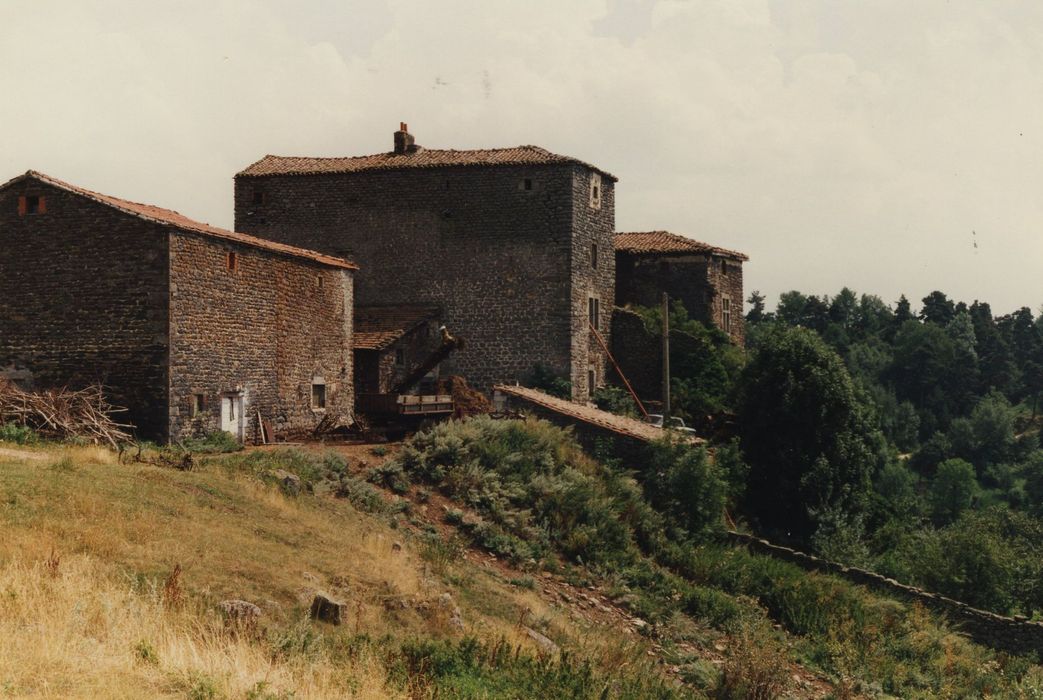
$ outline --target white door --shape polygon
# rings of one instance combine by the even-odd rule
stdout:
[[[242,394],[231,394],[222,396],[221,411],[221,429],[226,432],[231,433],[237,440],[242,441],[243,437],[243,404],[244,402]]]

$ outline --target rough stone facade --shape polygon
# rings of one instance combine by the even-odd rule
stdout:
[[[666,232],[648,232],[640,234],[618,234],[616,245],[616,267],[615,304],[622,307],[627,305],[658,306],[665,291],[671,299],[681,301],[691,317],[716,327],[727,333],[735,345],[743,346],[745,341],[743,305],[743,255],[697,242]],[[642,243],[642,238],[651,239]]]
[[[575,397],[586,397],[591,370],[597,384],[604,380],[604,356],[594,345],[587,324],[591,297],[598,299],[603,336],[610,339],[609,317],[615,278],[612,238],[614,223],[613,178],[577,162],[451,165],[304,174],[239,174],[236,179],[236,228],[254,235],[348,258],[362,266],[355,285],[358,304],[430,303],[442,307],[444,323],[467,344],[447,361],[442,372],[464,375],[472,386],[488,391],[497,382],[525,381],[538,362],[571,379]],[[591,245],[598,245],[598,269],[591,266]],[[471,152],[418,151],[418,157],[428,154]],[[591,197],[597,185],[597,202]]]
[[[258,412],[281,435],[306,434],[326,415],[338,414],[349,424],[353,413],[352,358],[350,347],[353,300],[352,271],[275,254],[250,246],[219,243],[191,233],[172,232],[170,247],[171,308],[170,434],[172,439],[224,429],[248,441],[256,437]],[[324,406],[317,406],[312,385],[323,385]],[[235,271],[228,271],[227,254],[236,251]],[[230,402],[242,400],[234,417],[227,415]]]
[[[258,412],[288,431],[313,427],[322,413],[312,410],[314,380],[323,380],[326,411],[338,411],[349,421],[352,413],[351,373],[352,266],[306,251],[272,247],[271,243],[192,222],[171,211],[125,201],[83,190],[32,171],[0,187],[0,373],[35,388],[103,383],[112,401],[129,409],[123,416],[142,437],[165,440],[223,427],[224,398],[242,395],[242,405],[236,405],[235,433],[249,439]]]
[[[35,178],[24,177],[0,188],[0,372],[31,388],[80,387],[94,383],[104,383],[113,402],[131,409],[119,419],[133,421],[141,434],[152,438],[165,436],[168,350],[168,258],[165,227],[123,215],[106,206]],[[43,211],[19,213],[20,204],[26,197],[41,197]]]

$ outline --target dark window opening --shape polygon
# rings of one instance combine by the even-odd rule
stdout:
[[[21,217],[27,214],[42,214],[46,212],[46,202],[44,196],[30,195],[28,196],[20,196],[18,200],[18,212]]]
[[[398,347],[395,351],[395,366],[403,366],[405,363],[404,349]]]
[[[595,331],[600,329],[599,316],[600,316],[599,309],[599,299],[592,297],[588,299],[588,321]]]
[[[313,383],[312,385],[311,404],[312,408],[318,410],[326,408],[326,387],[324,383]]]
[[[590,253],[591,265],[593,269],[597,269],[598,265],[598,247],[596,243],[592,243]]]
[[[727,260],[722,258],[720,262],[720,271],[722,275],[728,275],[728,267]]]
[[[264,191],[258,189],[254,189],[252,193],[252,203],[255,205],[263,205],[266,201],[266,196]]]
[[[237,256],[236,252],[232,251],[228,251],[226,255],[226,265],[227,271],[232,272],[236,272],[238,263]]]
[[[191,410],[190,415],[194,418],[202,414],[205,410],[205,394],[194,394],[192,397]]]
[[[324,286],[324,279],[322,275],[317,275],[315,279],[316,279],[316,286],[321,290]]]
[[[588,391],[588,396],[592,398],[594,397],[596,389],[596,374],[594,369],[588,369],[587,375]]]
[[[26,196],[26,207],[27,213],[31,214],[40,213],[40,208],[41,198],[38,196]]]
[[[525,178],[523,181],[523,189],[530,192],[533,188],[533,181],[529,178]]]

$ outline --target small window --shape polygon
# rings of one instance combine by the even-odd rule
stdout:
[[[521,184],[521,188],[525,191],[533,191],[533,180],[530,178],[524,178]]]
[[[601,205],[602,185],[602,179],[600,174],[596,173],[592,173],[590,182],[591,186],[590,191],[590,206],[594,208],[599,209]]]
[[[726,297],[722,297],[722,328],[725,333],[731,333],[731,309],[730,298],[725,296]]]
[[[311,402],[311,406],[313,410],[322,410],[326,408],[326,385],[322,382],[316,381],[312,383]]]
[[[236,272],[238,264],[237,256],[236,252],[232,251],[228,251],[226,254],[226,265],[227,271],[232,272]]]
[[[588,319],[590,324],[594,330],[600,330],[600,318],[599,299],[591,296],[588,300]]]
[[[405,362],[404,349],[400,348],[395,348],[395,366],[404,366]]]
[[[590,255],[591,267],[596,270],[598,267],[598,247],[596,243],[592,243],[590,250]]]
[[[587,372],[588,397],[593,398],[595,394],[596,388],[596,372],[593,368],[589,368]]]
[[[190,415],[194,418],[205,412],[205,394],[194,394],[192,398]]]
[[[266,193],[262,190],[258,189],[254,189],[252,193],[252,203],[255,205],[262,205],[266,203]]]
[[[324,279],[322,275],[321,274],[316,276],[315,281],[316,287],[320,289],[324,288]]]
[[[726,276],[728,273],[728,264],[726,259],[722,258],[720,261],[720,271],[723,276]]]
[[[42,214],[46,212],[46,202],[44,196],[32,195],[19,197],[18,204],[19,215],[23,216],[27,214]]]

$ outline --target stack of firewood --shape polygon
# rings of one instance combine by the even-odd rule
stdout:
[[[115,422],[113,415],[126,411],[107,402],[102,385],[94,385],[76,391],[65,388],[47,390],[36,393],[22,390],[9,381],[0,378],[0,423],[13,423],[31,428],[43,437],[60,440],[73,439],[85,440],[97,444],[107,443],[118,450],[121,445],[131,441],[130,425]]]

